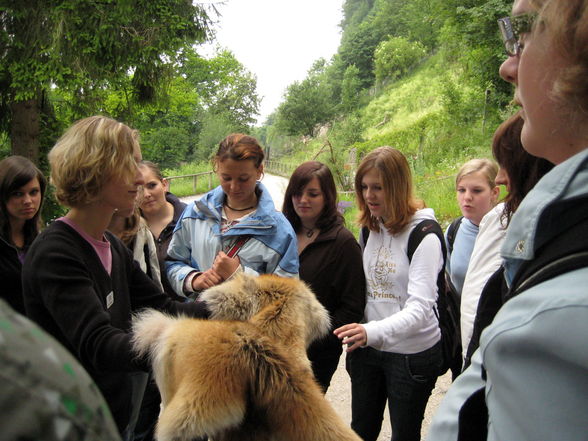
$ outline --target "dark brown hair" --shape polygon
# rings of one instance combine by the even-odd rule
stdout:
[[[142,160],[138,163],[139,167],[145,167],[149,169],[160,181],[164,181],[164,177],[158,165],[153,162],[146,160]]]
[[[315,225],[321,230],[329,227],[337,221],[342,221],[342,216],[337,209],[337,192],[333,176],[329,168],[323,163],[316,161],[309,161],[298,166],[291,176],[285,193],[282,211],[285,216],[293,227],[294,231],[298,232],[301,226],[301,221],[293,206],[292,198],[301,194],[305,186],[315,177],[318,179],[324,199],[324,208]]]
[[[25,222],[24,231],[25,244],[29,244],[38,234],[42,225],[41,210],[46,188],[46,179],[40,170],[29,160],[21,156],[10,156],[0,162],[0,234],[10,243],[12,243],[12,234],[6,204],[12,193],[28,183],[33,179],[37,178],[39,183],[41,195],[41,201],[39,209],[33,218]]]
[[[508,225],[512,216],[526,195],[547,172],[555,166],[547,160],[533,156],[525,151],[521,142],[521,132],[524,122],[519,111],[499,126],[494,135],[492,147],[494,157],[501,168],[503,168],[508,176],[510,187],[509,193],[503,200],[505,204],[502,219]]]

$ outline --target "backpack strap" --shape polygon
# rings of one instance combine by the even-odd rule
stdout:
[[[445,241],[441,227],[435,220],[429,219],[425,219],[415,226],[409,236],[407,250],[409,262],[411,262],[414,253],[426,235],[431,233],[436,235],[439,239],[441,244],[443,254],[444,266],[446,261],[447,251]],[[444,274],[443,270],[440,274]]]
[[[432,233],[436,235],[439,239],[441,244],[443,254],[444,266],[447,254],[447,250],[444,237],[443,232],[439,224],[435,220],[429,219],[425,219],[415,226],[409,235],[407,249],[407,255],[410,263],[414,253],[426,235]],[[366,246],[370,232],[368,228],[364,226],[361,229],[361,238],[363,242],[362,247]]]
[[[370,231],[368,227],[367,226],[363,226],[361,229],[361,237],[362,241],[360,241],[360,243],[362,250],[364,249],[367,243],[369,237]]]
[[[454,219],[449,226],[447,230],[447,254],[450,255],[453,250],[453,245],[458,231],[461,225],[463,219],[463,215]]]

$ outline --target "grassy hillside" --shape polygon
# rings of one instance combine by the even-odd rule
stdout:
[[[317,159],[327,163],[339,174],[352,175],[355,164],[345,164],[354,156],[358,158],[377,147],[387,145],[400,149],[408,158],[413,170],[417,194],[430,207],[434,208],[439,220],[445,225],[460,212],[455,200],[454,183],[455,174],[462,163],[477,156],[491,158],[491,137],[501,118],[498,114],[485,111],[486,92],[470,85],[458,65],[449,65],[437,55],[431,57],[406,77],[372,93],[367,105],[355,113],[338,120],[316,137],[305,141],[289,139],[288,150],[293,152],[279,159],[294,165],[310,159]],[[345,215],[349,222],[353,222],[354,214],[352,209]]]

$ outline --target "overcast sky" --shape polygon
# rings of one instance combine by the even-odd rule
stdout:
[[[287,86],[295,81],[304,79],[313,62],[324,56],[328,61],[338,48],[341,36],[339,25],[342,19],[342,0],[227,0],[224,4],[216,6],[222,15],[217,26],[217,42],[223,47],[231,50],[239,61],[257,77],[258,94],[262,99],[260,109],[259,124],[263,123],[265,119],[280,103]]]

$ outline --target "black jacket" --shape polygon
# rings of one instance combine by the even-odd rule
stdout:
[[[350,231],[345,228],[340,221],[327,230],[321,231],[318,237],[303,250],[299,257],[300,261],[299,278],[307,283],[323,306],[328,310],[332,321],[331,331],[336,328],[346,324],[358,322],[362,319],[364,313],[366,284],[363,268],[362,253],[358,243]],[[313,360],[320,358],[336,356],[342,352],[342,346],[340,340],[330,332],[328,336],[312,344],[308,351],[309,359]]]
[[[21,281],[22,265],[18,255],[18,251],[16,247],[8,243],[4,238],[0,236],[0,296],[9,303],[11,307],[21,314],[25,314],[24,305],[22,294],[22,279]]]
[[[145,362],[136,358],[132,353],[130,328],[132,313],[147,307],[165,311],[175,315],[181,312],[189,316],[203,317],[208,315],[203,303],[182,303],[173,301],[159,290],[133,259],[132,254],[122,242],[106,231],[112,254],[112,268],[110,276],[106,271],[93,247],[73,229],[62,221],[56,221],[37,237],[27,254],[23,268],[23,294],[27,315],[63,344],[82,364],[97,384],[109,405],[119,429],[124,429],[128,423],[131,407],[131,386],[129,372],[149,369]]]
[[[180,201],[178,197],[171,193],[167,192],[165,197],[167,201],[173,205],[174,209],[173,218],[171,222],[163,229],[158,238],[155,238],[156,250],[160,268],[161,280],[165,293],[174,299],[178,299],[179,297],[170,284],[167,277],[167,272],[165,264],[165,259],[167,255],[167,252],[177,221],[183,212],[187,205]]]

